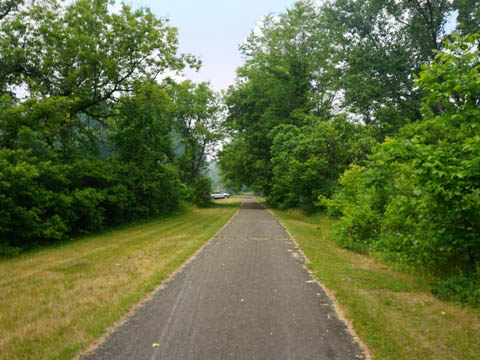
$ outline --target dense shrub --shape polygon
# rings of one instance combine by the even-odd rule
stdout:
[[[34,239],[46,237],[53,239],[61,237],[69,230],[68,224],[54,215],[65,211],[65,205],[69,203],[70,198],[66,198],[57,193],[55,188],[64,187],[68,184],[65,178],[59,177],[55,181],[51,181],[51,176],[56,177],[59,168],[46,163],[39,166],[30,158],[28,153],[20,151],[0,150],[0,238],[4,247],[13,246],[20,247],[25,242],[30,242]]]
[[[127,211],[128,218],[139,218],[162,215],[169,213],[176,209],[182,198],[182,185],[179,177],[177,168],[171,164],[163,164],[154,162],[140,168],[136,167],[132,164],[129,164],[126,175],[130,178],[125,182],[133,192],[135,203],[131,207],[132,211]]]
[[[389,139],[377,148],[375,152],[370,158],[367,167],[354,167],[346,172],[339,181],[343,189],[328,202],[331,213],[339,213],[343,215],[337,229],[337,236],[346,246],[384,252],[393,260],[422,266],[431,270],[452,270],[461,266],[474,271],[479,247],[478,234],[480,230],[476,219],[480,214],[476,185],[480,180],[478,170],[465,165],[477,155],[463,150],[462,139],[467,142],[467,138],[446,128],[435,120],[425,120],[424,122],[410,125],[403,129],[395,139]]]
[[[83,234],[100,230],[108,226],[135,219],[165,214],[174,210],[180,201],[180,183],[176,169],[172,166],[155,163],[140,169],[131,164],[123,164],[110,160],[82,159],[66,164],[37,159],[25,151],[1,149],[0,154],[0,251],[7,255],[14,255],[22,248],[35,244],[64,239],[76,234]]]
[[[339,184],[342,186],[340,191],[335,194],[331,200],[322,199],[323,203],[328,206],[328,210],[331,215],[342,215],[342,220],[336,227],[335,232],[337,239],[347,248],[364,252],[369,251],[371,245],[375,240],[379,231],[381,222],[380,212],[377,210],[382,207],[382,202],[379,198],[374,185],[367,182],[367,177],[365,176],[366,168],[358,166],[352,166],[352,168],[346,171],[339,180]]]
[[[480,308],[480,284],[478,278],[469,274],[470,275],[458,274],[447,279],[437,280],[431,286],[431,292],[443,300],[449,300],[461,303],[467,303]]]

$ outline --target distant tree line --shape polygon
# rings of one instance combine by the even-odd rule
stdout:
[[[125,4],[119,14],[108,11],[109,0],[77,0],[68,4],[58,0],[5,0],[0,6],[0,254],[13,255],[32,245],[63,240],[75,235],[88,233],[128,221],[172,213],[184,200],[205,206],[209,201],[210,182],[205,175],[206,157],[220,139],[218,128],[221,106],[219,97],[206,83],[176,82],[166,75],[179,74],[187,66],[199,68],[200,62],[191,55],[178,54],[177,30],[169,25],[166,19],[156,17],[146,9],[133,10]]]
[[[225,177],[237,186],[245,185],[265,195],[269,203],[284,209],[299,208],[309,212],[327,210],[331,215],[341,217],[335,228],[336,239],[346,247],[359,251],[383,254],[387,259],[434,274],[440,279],[432,288],[441,297],[480,304],[480,102],[479,51],[480,1],[476,0],[331,0],[322,3],[301,0],[280,16],[267,15],[241,46],[246,63],[237,70],[237,80],[224,97],[229,112],[224,125],[232,139],[219,154],[219,165]],[[456,31],[448,35],[444,29],[448,19],[457,15]]]

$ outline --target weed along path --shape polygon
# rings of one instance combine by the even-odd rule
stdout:
[[[317,283],[313,281],[304,266],[304,259],[287,233],[273,215],[252,198],[246,198],[239,211],[225,228],[187,265],[147,302],[136,310],[123,324],[116,328],[95,351],[82,355],[82,359],[232,359],[337,359],[341,360],[366,358],[348,330],[346,326],[337,316],[331,301]]]

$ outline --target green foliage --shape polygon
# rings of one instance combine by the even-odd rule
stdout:
[[[225,176],[232,178],[232,182],[240,183],[268,195],[271,190],[272,171],[271,156],[272,137],[267,136],[277,125],[288,124],[302,127],[308,123],[306,116],[313,113],[324,118],[329,118],[335,97],[335,93],[329,90],[335,88],[338,81],[336,68],[325,55],[335,50],[324,25],[324,19],[314,4],[309,1],[299,1],[292,8],[277,18],[270,16],[263,17],[261,28],[257,31],[253,31],[240,49],[246,58],[246,64],[237,70],[237,80],[235,86],[230,87],[225,98],[228,114],[225,125],[231,132],[233,142],[225,147],[220,154],[220,166]]]
[[[194,183],[190,185],[186,185],[185,195],[185,199],[190,202],[200,207],[206,207],[211,205],[211,199],[210,195],[211,189],[211,181],[209,177],[205,176],[197,177]]]
[[[363,174],[364,168],[357,165],[351,165],[339,178],[338,182],[342,190],[334,193],[330,199],[324,196],[319,196],[320,203],[326,208],[330,216],[340,216],[347,205],[354,202],[357,197],[361,194],[361,190],[364,185],[364,181]]]
[[[99,152],[98,139],[106,137],[107,118],[115,115],[115,107],[119,96],[130,93],[142,83],[151,83],[160,74],[166,71],[177,72],[183,69],[186,65],[197,66],[195,59],[188,55],[177,55],[177,30],[169,26],[166,20],[157,18],[149,12],[141,9],[135,11],[124,5],[119,15],[108,11],[108,0],[77,0],[67,5],[55,0],[41,0],[27,3],[0,24],[0,89],[14,98],[14,87],[23,87],[26,99],[8,107],[1,120],[0,145],[11,148],[21,148],[18,141],[24,128],[32,130],[36,144],[40,142],[59,157],[69,159],[90,152],[94,155]]]
[[[0,6],[0,148],[0,253],[12,256],[31,245],[63,240],[75,235],[94,232],[127,221],[171,213],[182,200],[189,200],[203,204],[207,203],[210,184],[202,175],[206,156],[221,136],[216,129],[220,108],[217,97],[207,84],[196,85],[188,81],[177,85],[167,76],[161,84],[155,80],[166,73],[177,74],[186,66],[198,68],[199,62],[190,55],[178,54],[177,30],[169,25],[167,19],[158,18],[146,9],[133,10],[124,4],[119,14],[108,11],[109,0],[78,0],[66,3],[55,0],[43,0],[28,2],[10,0]],[[183,145],[183,151],[175,152],[174,145]],[[18,98],[18,88],[23,89],[22,97]]]
[[[170,116],[172,101],[165,88],[150,80],[135,84],[134,92],[121,98],[120,103],[115,109],[117,113],[109,119],[111,130],[110,141],[116,156],[120,161],[134,163],[138,166],[146,162],[158,160],[163,163],[173,158],[171,132],[172,132],[173,122]]]
[[[360,116],[366,124],[370,124],[376,129],[377,139],[383,141],[385,137],[395,135],[399,129],[410,122],[420,120],[421,116],[419,110],[424,93],[415,84],[415,79],[411,74],[418,74],[422,66],[433,59],[437,51],[443,48],[444,40],[449,36],[444,32],[447,19],[454,12],[458,13],[459,30],[465,34],[477,32],[480,18],[480,2],[476,0],[439,0],[417,1],[368,0],[337,0],[326,2],[324,9],[332,35],[337,43],[337,54],[334,61],[341,66],[340,81],[344,94],[342,101],[344,108]]]
[[[0,20],[1,20],[10,14],[13,13],[18,10],[19,5],[23,4],[23,0],[4,0],[0,5]]]
[[[316,118],[312,119],[312,126],[307,126],[300,129],[292,125],[282,125],[275,128],[269,133],[274,142],[271,149],[272,157],[271,161],[273,166],[272,190],[268,198],[269,202],[282,208],[289,208],[300,207],[307,211],[313,211],[319,197],[330,197],[336,187],[338,178],[349,164],[361,162],[368,153],[375,142],[369,133],[369,129],[364,126],[351,123],[341,116],[337,116],[330,121],[322,121]]]
[[[17,249],[52,241],[63,240],[77,234],[84,234],[100,230],[108,226],[136,219],[167,214],[176,208],[181,198],[181,186],[176,168],[169,165],[162,166],[157,164],[142,168],[137,168],[131,165],[105,160],[81,159],[72,163],[63,164],[40,160],[23,151],[1,150],[0,156],[0,246],[3,254],[17,253]]]
[[[457,22],[459,23],[458,29],[460,33],[465,35],[478,32],[478,26],[480,22],[480,0],[453,0],[453,6],[458,12]]]
[[[415,91],[411,75],[419,69],[419,65],[431,56],[432,52],[425,57],[418,47],[413,44],[412,36],[407,36],[409,25],[414,23],[413,17],[416,12],[413,2],[394,2],[389,0],[371,1],[349,0],[337,0],[326,4],[325,11],[329,20],[329,25],[338,43],[338,55],[336,61],[342,63],[341,82],[344,93],[342,101],[343,107],[360,116],[365,123],[375,127],[381,141],[385,135],[392,135],[409,119],[414,120],[418,119],[418,95]],[[412,33],[413,37],[430,37],[430,28]],[[436,21],[438,16],[431,18]],[[394,115],[401,112],[401,116]],[[424,25],[423,18],[420,23]]]
[[[342,219],[337,228],[337,238],[348,247],[384,253],[386,257],[394,261],[425,269],[443,276],[461,272],[467,274],[476,273],[480,276],[480,229],[478,219],[480,215],[480,115],[480,81],[477,48],[479,44],[479,35],[472,35],[462,38],[455,35],[445,51],[437,54],[434,62],[420,73],[417,85],[425,94],[422,110],[424,120],[401,129],[397,137],[388,139],[376,148],[364,168],[353,167],[344,174],[340,181],[342,188],[328,203],[332,213],[342,213]]]
[[[225,125],[231,133],[232,141],[220,153],[220,166],[225,177],[238,187],[244,185],[268,196],[274,191],[280,196],[282,186],[272,189],[281,170],[275,172],[273,144],[274,137],[268,136],[277,126],[292,125],[307,133],[312,116],[327,120],[345,110],[351,122],[360,120],[369,128],[368,138],[373,135],[377,141],[382,141],[388,136],[394,136],[405,125],[422,119],[420,108],[425,91],[415,84],[415,75],[420,72],[422,64],[428,63],[443,46],[446,18],[458,9],[460,19],[468,20],[470,25],[463,27],[465,32],[472,31],[478,1],[469,2],[452,0],[412,1],[373,0],[334,0],[319,5],[309,1],[299,1],[283,14],[263,18],[261,24],[240,47],[246,61],[237,71],[237,81],[228,91],[225,98],[228,113]],[[285,202],[295,204],[302,196],[297,194]],[[286,185],[290,182],[285,175],[282,181]],[[329,173],[335,173],[337,169],[329,169]]]
[[[220,114],[221,108],[218,96],[210,87],[208,83],[195,84],[188,80],[178,84],[173,84],[169,89],[169,93],[172,99],[171,116],[174,122],[174,129],[180,136],[180,143],[182,150],[176,161],[183,182],[195,188],[199,184],[203,182],[202,177],[207,169],[206,156],[212,154],[215,146],[223,138],[223,134],[220,130]]]
[[[468,276],[462,274],[460,275],[453,276],[447,279],[435,281],[431,286],[432,293],[440,298],[440,299],[454,301],[460,303],[468,303],[479,308],[480,304],[480,284],[478,278],[470,275]]]

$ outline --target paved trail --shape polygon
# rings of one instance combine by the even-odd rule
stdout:
[[[362,354],[343,323],[337,319],[330,301],[317,283],[313,282],[303,266],[304,260],[291,239],[276,219],[253,198],[246,198],[235,218],[204,249],[199,255],[159,291],[126,322],[117,328],[95,352],[86,355],[81,359],[189,359],[193,360],[260,359],[280,360],[285,359],[360,359]],[[153,347],[154,342],[160,345]]]

